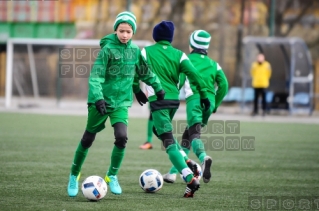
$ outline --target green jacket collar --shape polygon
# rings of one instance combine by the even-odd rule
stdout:
[[[171,46],[171,43],[169,41],[161,40],[162,41],[158,41],[157,44],[163,45],[167,45]]]

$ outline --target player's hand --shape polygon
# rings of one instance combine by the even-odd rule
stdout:
[[[102,100],[99,100],[96,102],[95,103],[96,108],[101,115],[105,115],[107,113],[106,106],[108,105],[104,99],[100,99]]]
[[[138,93],[135,93],[135,96],[138,102],[142,107],[144,103],[145,105],[147,101],[148,103],[148,99],[145,94],[145,93],[140,90]]]
[[[164,100],[165,95],[165,91],[163,89],[161,90],[156,93],[157,99],[158,100]]]
[[[206,99],[201,99],[200,101],[201,105],[205,110],[206,112],[210,107],[210,102],[208,98],[204,98]]]

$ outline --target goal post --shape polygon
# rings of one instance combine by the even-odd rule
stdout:
[[[6,64],[5,99],[5,107],[9,109],[12,103],[13,89],[13,85],[14,77],[13,79],[14,59],[14,51],[15,45],[23,45],[27,46],[28,61],[29,65],[31,78],[33,95],[35,99],[39,98],[39,92],[37,75],[35,58],[34,57],[33,46],[57,46],[55,47],[62,46],[93,47],[97,49],[101,47],[99,45],[100,39],[55,39],[21,38],[9,38],[7,41],[7,53]],[[141,48],[153,44],[153,42],[146,40],[133,40],[133,42]]]

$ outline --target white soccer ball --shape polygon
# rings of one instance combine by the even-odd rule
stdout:
[[[196,162],[197,168],[199,172],[198,180],[200,180],[202,176],[202,170],[201,166],[197,163]],[[180,174],[181,179],[185,182],[186,182],[186,178],[182,176],[184,175]]]
[[[153,193],[158,191],[162,188],[163,184],[163,178],[159,171],[158,171],[154,169],[147,169],[140,175],[139,180],[140,187],[146,192]]]
[[[89,176],[83,181],[81,189],[84,196],[86,198],[89,200],[93,201],[97,201],[105,197],[105,196],[107,192],[107,185],[103,178],[102,178],[98,176]]]

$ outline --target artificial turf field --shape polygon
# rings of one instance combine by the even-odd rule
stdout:
[[[171,167],[166,153],[161,148],[159,139],[154,138],[155,149],[145,151],[139,150],[138,146],[145,141],[147,119],[130,119],[128,133],[129,137],[126,156],[118,176],[124,193],[119,196],[114,195],[109,191],[104,199],[98,202],[90,202],[85,199],[80,191],[76,198],[68,198],[66,190],[69,172],[73,157],[74,151],[83,133],[86,121],[86,116],[64,116],[0,113],[0,211],[15,210],[31,211],[41,210],[45,211],[116,210],[164,210],[184,211],[189,210],[249,210],[248,202],[252,199],[262,199],[262,210],[286,210],[282,207],[267,207],[267,197],[271,197],[280,203],[286,196],[296,202],[293,210],[298,210],[297,203],[300,198],[308,199],[312,202],[310,210],[317,210],[317,202],[312,197],[319,197],[319,125],[311,124],[274,123],[241,122],[240,127],[240,136],[255,136],[254,151],[216,151],[208,150],[208,154],[213,157],[214,162],[212,168],[213,176],[209,184],[201,183],[201,187],[193,199],[182,198],[186,186],[178,176],[176,184],[164,184],[163,189],[154,194],[148,194],[143,192],[138,183],[138,178],[141,172],[149,168],[155,168],[163,174]],[[90,151],[82,169],[81,183],[85,177],[92,175],[104,176],[110,161],[110,155],[113,144],[113,131],[108,122],[106,129],[99,133]],[[192,152],[190,157],[197,161]]]

